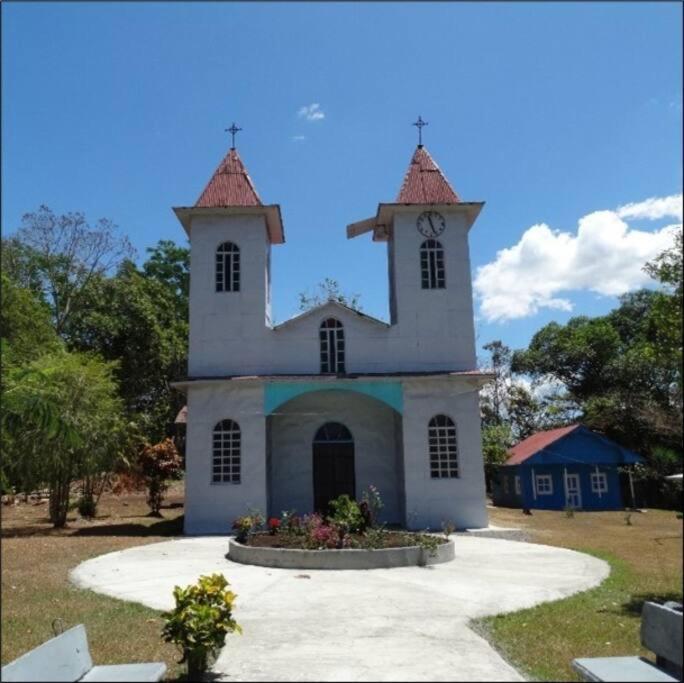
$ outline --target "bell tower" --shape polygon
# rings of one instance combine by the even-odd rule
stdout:
[[[265,205],[261,200],[235,146],[235,135],[240,129],[233,124],[229,131],[233,137],[232,146],[213,174],[194,206],[173,208],[188,235],[191,244],[190,317],[188,375],[193,376],[227,375],[238,370],[243,374],[260,363],[259,352],[267,342],[267,334],[271,327],[270,257],[271,245],[284,243],[284,233],[279,204]]]
[[[423,371],[474,370],[476,366],[471,276],[468,240],[468,233],[485,202],[465,202],[458,195],[422,143],[422,126],[427,124],[418,117],[419,143],[414,151],[396,200],[391,203],[380,203],[375,217],[349,225],[346,230],[349,238],[372,231],[373,241],[387,242],[390,319],[394,336],[393,353],[403,370]]]

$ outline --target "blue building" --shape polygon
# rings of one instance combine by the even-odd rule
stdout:
[[[498,476],[493,485],[493,501],[495,505],[533,509],[548,509],[561,510],[567,507],[588,510],[616,510],[624,507],[618,468],[643,462],[643,457],[590,430],[582,425],[576,424],[567,427],[536,433],[518,444],[509,451],[511,457],[498,469]]]

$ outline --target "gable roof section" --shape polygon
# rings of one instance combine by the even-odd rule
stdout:
[[[258,206],[263,205],[236,149],[232,147],[219,165],[195,204],[195,207],[201,207]]]
[[[386,328],[390,326],[388,323],[379,319],[352,308],[335,300],[328,300],[325,303],[318,305],[279,324],[274,326],[273,330],[278,330],[296,323],[328,307],[342,311],[348,314],[350,313],[373,324],[382,326]]]
[[[569,434],[581,425],[575,424],[566,427],[539,432],[522,441],[509,450],[510,458],[503,464],[508,465],[516,465],[520,464],[540,451]]]
[[[419,145],[415,151],[408,168],[397,198],[395,203],[424,204],[444,204],[459,203],[460,199],[446,178],[425,147]]]
[[[593,431],[581,424],[575,424],[567,427],[540,432],[531,436],[509,450],[510,458],[503,464],[506,466],[529,465],[626,465],[644,462],[644,457],[613,441],[604,435]]]

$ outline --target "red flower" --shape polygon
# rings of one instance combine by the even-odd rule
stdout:
[[[267,525],[271,534],[275,534],[281,525],[281,523],[280,519],[276,518],[271,518],[269,519],[268,520]]]

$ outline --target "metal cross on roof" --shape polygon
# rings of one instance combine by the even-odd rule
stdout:
[[[412,124],[418,128],[419,137],[419,141],[418,146],[422,148],[422,128],[427,125],[428,125],[428,122],[423,121],[420,115],[419,115],[417,121]]]
[[[235,137],[236,133],[242,130],[241,128],[237,127],[235,123],[233,122],[230,128],[225,129],[225,132],[227,132],[231,133],[232,138],[231,149],[235,149]]]

